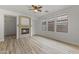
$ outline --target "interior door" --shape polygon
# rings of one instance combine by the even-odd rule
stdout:
[[[27,38],[31,36],[31,21],[30,17],[22,16],[20,16],[19,19],[19,26],[18,24],[19,28],[19,37],[25,39],[23,38]]]

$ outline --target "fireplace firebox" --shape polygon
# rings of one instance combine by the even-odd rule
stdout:
[[[21,28],[21,34],[29,34],[29,28]]]

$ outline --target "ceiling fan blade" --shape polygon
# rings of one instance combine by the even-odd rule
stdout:
[[[38,9],[38,6],[34,5],[32,5],[33,10],[34,9]]]
[[[32,7],[35,7],[35,5],[32,5]]]
[[[43,11],[41,10],[37,10],[41,12]]]
[[[42,8],[42,6],[38,5],[38,8]]]

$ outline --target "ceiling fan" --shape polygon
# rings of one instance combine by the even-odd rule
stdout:
[[[39,5],[32,5],[32,9],[30,9],[28,10],[33,10],[35,12],[42,12],[41,8],[43,7]]]
[[[28,10],[33,10],[35,12],[42,12],[41,8],[43,7],[39,5],[32,5],[32,8]],[[47,13],[48,11],[47,10],[43,11]]]

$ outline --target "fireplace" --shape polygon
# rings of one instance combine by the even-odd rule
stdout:
[[[21,28],[21,34],[29,34],[29,28]]]

